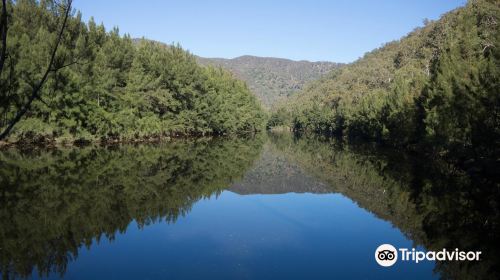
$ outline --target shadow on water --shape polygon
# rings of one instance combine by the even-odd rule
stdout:
[[[35,269],[42,276],[55,272],[63,276],[70,262],[77,259],[82,246],[90,247],[101,239],[113,240],[118,233],[124,233],[131,222],[135,220],[140,227],[159,222],[175,223],[178,217],[187,215],[195,202],[227,189],[237,194],[318,193],[338,192],[351,199],[361,207],[392,223],[417,245],[422,245],[429,250],[454,249],[482,251],[484,258],[481,262],[461,262],[437,263],[435,270],[444,278],[469,279],[499,278],[499,189],[498,183],[483,176],[466,174],[442,162],[423,161],[405,154],[387,151],[368,145],[345,145],[330,139],[308,138],[295,138],[288,134],[269,134],[267,142],[264,136],[246,139],[179,141],[156,145],[71,148],[47,150],[23,151],[12,149],[0,151],[0,273],[4,279],[30,276]]]

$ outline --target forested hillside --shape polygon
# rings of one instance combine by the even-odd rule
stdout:
[[[220,66],[236,75],[239,78],[246,81],[251,90],[266,107],[271,108],[281,101],[287,100],[292,94],[301,90],[306,83],[317,79],[332,70],[341,66],[342,64],[326,62],[295,61],[281,58],[261,57],[246,55],[231,59],[213,58],[198,57],[198,61],[205,65]]]
[[[69,17],[51,68],[47,70],[48,78],[27,112],[8,137],[8,141],[62,141],[127,140],[166,136],[239,133],[259,130],[263,126],[264,116],[259,103],[243,81],[238,80],[230,73],[218,68],[198,66],[195,57],[178,46],[167,46],[146,40],[134,43],[128,35],[121,36],[117,28],[110,31],[90,20],[87,24],[82,22],[80,13],[72,12]],[[5,65],[0,77],[0,130],[4,130],[28,101],[47,69],[63,20],[63,7],[51,1],[21,1],[7,1],[8,27]]]
[[[399,41],[391,42],[367,54],[356,62],[331,72],[324,78],[311,84],[290,102],[276,111],[269,122],[270,126],[285,124],[291,126],[297,131],[309,131],[375,140],[397,146],[412,147],[424,147],[429,151],[449,154],[458,153],[467,157],[496,159],[500,157],[500,87],[499,83],[500,43],[500,4],[493,0],[474,0],[468,2],[465,7],[459,8],[444,15],[437,21],[425,22],[425,26],[418,28]]]

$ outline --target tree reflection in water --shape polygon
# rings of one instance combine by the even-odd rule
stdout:
[[[496,180],[483,175],[478,171],[466,173],[443,162],[423,160],[404,154],[367,145],[348,145],[332,140],[307,137],[297,138],[287,134],[270,134],[267,141],[262,135],[255,138],[182,141],[153,145],[71,148],[24,151],[9,149],[0,152],[0,272],[4,278],[28,277],[36,269],[42,277],[56,271],[63,276],[70,261],[78,258],[79,249],[83,246],[89,247],[103,238],[113,240],[116,234],[124,232],[133,220],[141,227],[162,221],[172,223],[179,217],[187,214],[195,202],[228,189],[241,194],[260,193],[268,194],[290,192],[338,192],[355,201],[359,206],[392,223],[417,245],[422,245],[429,250],[454,249],[483,251],[482,262],[460,262],[438,263],[435,269],[443,278],[476,279],[500,278],[498,252],[499,246],[499,184]]]
[[[124,232],[133,219],[141,227],[160,221],[175,222],[179,215],[186,215],[193,204],[200,199],[218,193],[243,175],[259,154],[262,144],[262,137],[247,139],[180,141],[159,145],[71,148],[51,150],[22,151],[11,149],[0,153],[0,270],[3,278],[25,277],[31,275],[35,265],[42,277],[53,271],[63,275],[69,261],[78,257],[79,248],[84,244],[87,248],[102,238],[113,240],[117,232]]]
[[[500,243],[499,223],[500,219],[500,185],[497,178],[488,177],[481,173],[479,169],[472,169],[466,172],[444,162],[422,159],[399,152],[369,145],[346,145],[335,140],[310,137],[292,137],[286,134],[272,134],[270,139],[291,161],[296,162],[310,174],[328,184],[334,192],[339,192],[355,201],[359,206],[392,223],[417,245],[422,245],[428,250],[454,249],[459,248],[466,251],[482,251],[483,259],[479,262],[437,262],[436,271],[440,273],[442,278],[459,279],[500,279]]]

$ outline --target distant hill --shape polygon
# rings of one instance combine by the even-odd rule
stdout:
[[[289,161],[284,154],[273,145],[268,142],[264,146],[259,159],[255,162],[253,167],[247,171],[242,180],[232,185],[228,190],[241,195],[256,194],[273,194],[296,193],[312,193],[319,194],[332,193],[332,189],[313,177],[307,175],[301,167],[294,163]]]
[[[198,62],[203,65],[207,65],[220,66],[231,72],[241,79],[246,81],[251,90],[262,102],[264,106],[270,108],[279,101],[285,99],[294,93],[302,89],[307,82],[315,80],[332,70],[341,66],[342,64],[330,62],[323,62],[295,61],[287,59],[267,57],[259,57],[246,55],[231,59],[198,57]]]
[[[217,58],[208,58],[196,56],[198,63],[207,66],[219,66],[231,72],[238,78],[246,82],[250,89],[262,103],[264,107],[271,108],[280,101],[284,101],[294,93],[302,90],[307,83],[319,79],[331,71],[344,65],[345,64],[324,61],[312,62],[304,60],[298,61],[280,58],[245,55],[231,59]],[[169,45],[161,42],[143,38],[136,38],[132,41],[136,44],[142,40],[146,40],[151,41],[168,46]]]

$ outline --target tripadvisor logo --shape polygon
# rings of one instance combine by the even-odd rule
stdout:
[[[461,251],[457,248],[454,250],[443,249],[439,251],[428,251],[426,252],[417,250],[414,248],[410,249],[404,248],[399,248],[399,250],[390,244],[381,244],[375,251],[375,259],[378,264],[385,267],[390,267],[396,263],[399,255],[401,261],[409,261],[417,263],[425,260],[432,261],[479,261],[480,259],[481,251]]]
[[[396,248],[393,246],[389,244],[382,244],[376,249],[375,254],[375,259],[379,265],[386,267],[387,267],[391,266],[395,264],[398,258],[398,254]]]

